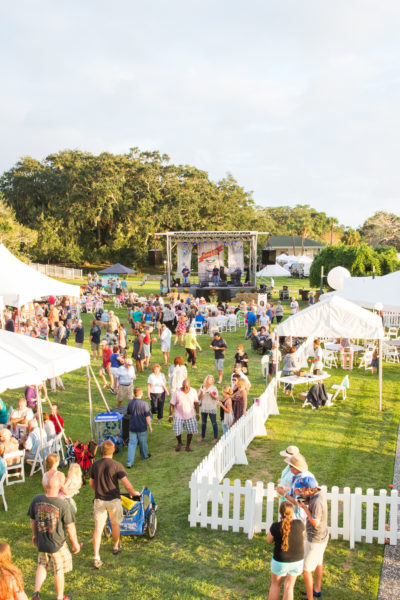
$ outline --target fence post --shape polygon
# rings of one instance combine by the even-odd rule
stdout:
[[[245,483],[244,504],[244,518],[243,529],[244,533],[248,533],[248,539],[252,539],[254,531],[254,523],[255,501],[255,489],[253,486],[251,481],[247,480]]]
[[[351,519],[350,509],[351,503],[351,492],[349,487],[345,487],[343,490],[343,540],[350,540],[350,535],[351,525],[350,527]]]
[[[211,486],[211,501],[212,505],[211,516],[211,529],[218,529],[218,512],[219,504],[220,488],[218,479],[214,476]]]
[[[195,474],[193,474],[189,482],[190,494],[190,511],[188,519],[191,527],[195,527],[197,523],[198,499],[198,484],[197,479]]]
[[[354,541],[361,541],[362,537],[361,528],[362,530],[362,488],[357,487],[354,494],[355,498],[354,500],[355,504],[354,505],[355,509],[354,516]]]
[[[229,523],[230,501],[230,495],[231,491],[230,480],[226,477],[223,482],[222,489],[223,500],[222,505],[222,530],[227,531],[229,528]]]
[[[398,491],[393,489],[390,498],[390,504],[389,523],[390,531],[389,535],[390,541],[390,545],[397,545],[398,531],[398,524],[399,504]]]
[[[350,496],[350,529],[349,534],[350,544],[350,548],[354,550],[355,544],[355,495],[353,492]]]
[[[366,500],[366,532],[365,539],[366,543],[373,543],[373,537],[374,529],[373,524],[374,502],[374,489],[368,488],[366,492],[367,497]]]
[[[234,481],[233,492],[233,519],[232,532],[239,532],[240,511],[241,493],[241,482],[238,478]]]
[[[333,486],[331,490],[330,497],[331,502],[330,505],[331,529],[330,533],[332,539],[338,539],[338,514],[339,494],[339,490],[338,486]]]
[[[262,512],[264,493],[264,486],[262,481],[258,481],[256,485],[255,492],[255,499],[254,522],[254,533],[260,533],[262,528],[261,526],[262,520]]]
[[[378,527],[378,543],[383,544],[387,533],[385,528],[386,522],[386,517],[387,495],[387,490],[381,489],[379,493],[379,501],[378,499],[379,504]]]

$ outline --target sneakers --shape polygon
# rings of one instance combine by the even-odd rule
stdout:
[[[97,569],[100,569],[104,564],[104,562],[100,559],[94,559],[93,562],[93,567]]]
[[[114,549],[112,551],[113,555],[118,555],[121,551],[122,553],[122,546],[120,545],[116,548],[112,548]]]
[[[32,597],[32,600],[40,600],[40,594],[39,592],[35,592]]]

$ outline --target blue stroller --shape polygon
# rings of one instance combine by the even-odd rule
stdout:
[[[121,494],[121,499],[123,506],[124,517],[120,527],[120,535],[142,535],[147,534],[150,539],[156,535],[157,529],[157,516],[156,514],[157,506],[150,490],[146,486],[142,491],[140,495],[135,497],[131,500],[128,494]],[[111,523],[108,517],[104,532],[105,535],[108,539],[111,535]]]

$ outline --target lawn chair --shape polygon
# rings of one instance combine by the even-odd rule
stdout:
[[[228,316],[227,325],[227,331],[230,332],[236,332],[237,326],[237,322],[236,315],[232,315],[232,314]]]
[[[65,462],[65,456],[63,444],[63,432],[60,432],[52,441],[52,452],[57,454],[60,462],[61,463]]]
[[[347,389],[349,389],[349,378],[347,374],[343,379],[340,384],[333,384],[330,388],[336,390],[334,394],[328,394],[328,398],[330,403],[334,403],[333,402],[338,396],[341,391],[342,395],[342,399],[345,400],[347,396]]]
[[[25,450],[18,450],[4,455],[4,459],[6,462],[6,468],[5,477],[6,485],[9,486],[16,483],[21,483],[25,482],[25,475],[24,464]],[[16,460],[19,461],[12,464],[7,464],[8,459]],[[15,480],[11,481],[11,478],[15,478]]]
[[[0,480],[0,494],[2,498],[4,507],[4,510],[7,511],[8,509],[7,503],[5,498],[4,483],[6,476],[6,474],[4,473]]]
[[[388,338],[391,339],[396,339],[398,336],[399,329],[396,327],[391,326],[391,327],[388,328]]]
[[[325,368],[329,369],[334,367],[337,368],[338,366],[337,361],[337,357],[336,352],[335,352],[331,350],[325,350],[324,348],[323,353],[323,360]]]
[[[269,360],[269,356],[270,355],[266,354],[262,356],[261,363],[261,368],[263,377],[265,378],[268,376]]]
[[[119,299],[117,298],[119,297],[114,297],[114,308],[118,309],[122,308],[122,305]]]
[[[199,335],[203,334],[203,323],[200,321],[196,321],[195,319],[194,323],[196,334],[200,334]]]
[[[396,346],[384,345],[386,346],[384,356],[386,362],[394,364],[395,363],[399,363],[399,357]]]
[[[237,321],[237,327],[245,327],[245,316],[243,311],[238,311],[237,315],[236,313]]]
[[[25,459],[25,462],[31,466],[31,470],[28,476],[33,476],[37,472],[41,471],[44,476],[44,463],[46,458],[48,454],[52,453],[53,443],[52,441],[43,444],[43,453],[39,444],[34,458]]]
[[[373,351],[371,350],[366,350],[362,356],[361,356],[359,365],[357,366],[360,368],[364,368],[364,370],[372,370],[371,362],[372,362]]]

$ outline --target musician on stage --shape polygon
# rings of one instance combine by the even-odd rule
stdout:
[[[184,268],[182,270],[183,281],[183,285],[189,285],[189,282],[190,270],[187,266],[184,266]]]

